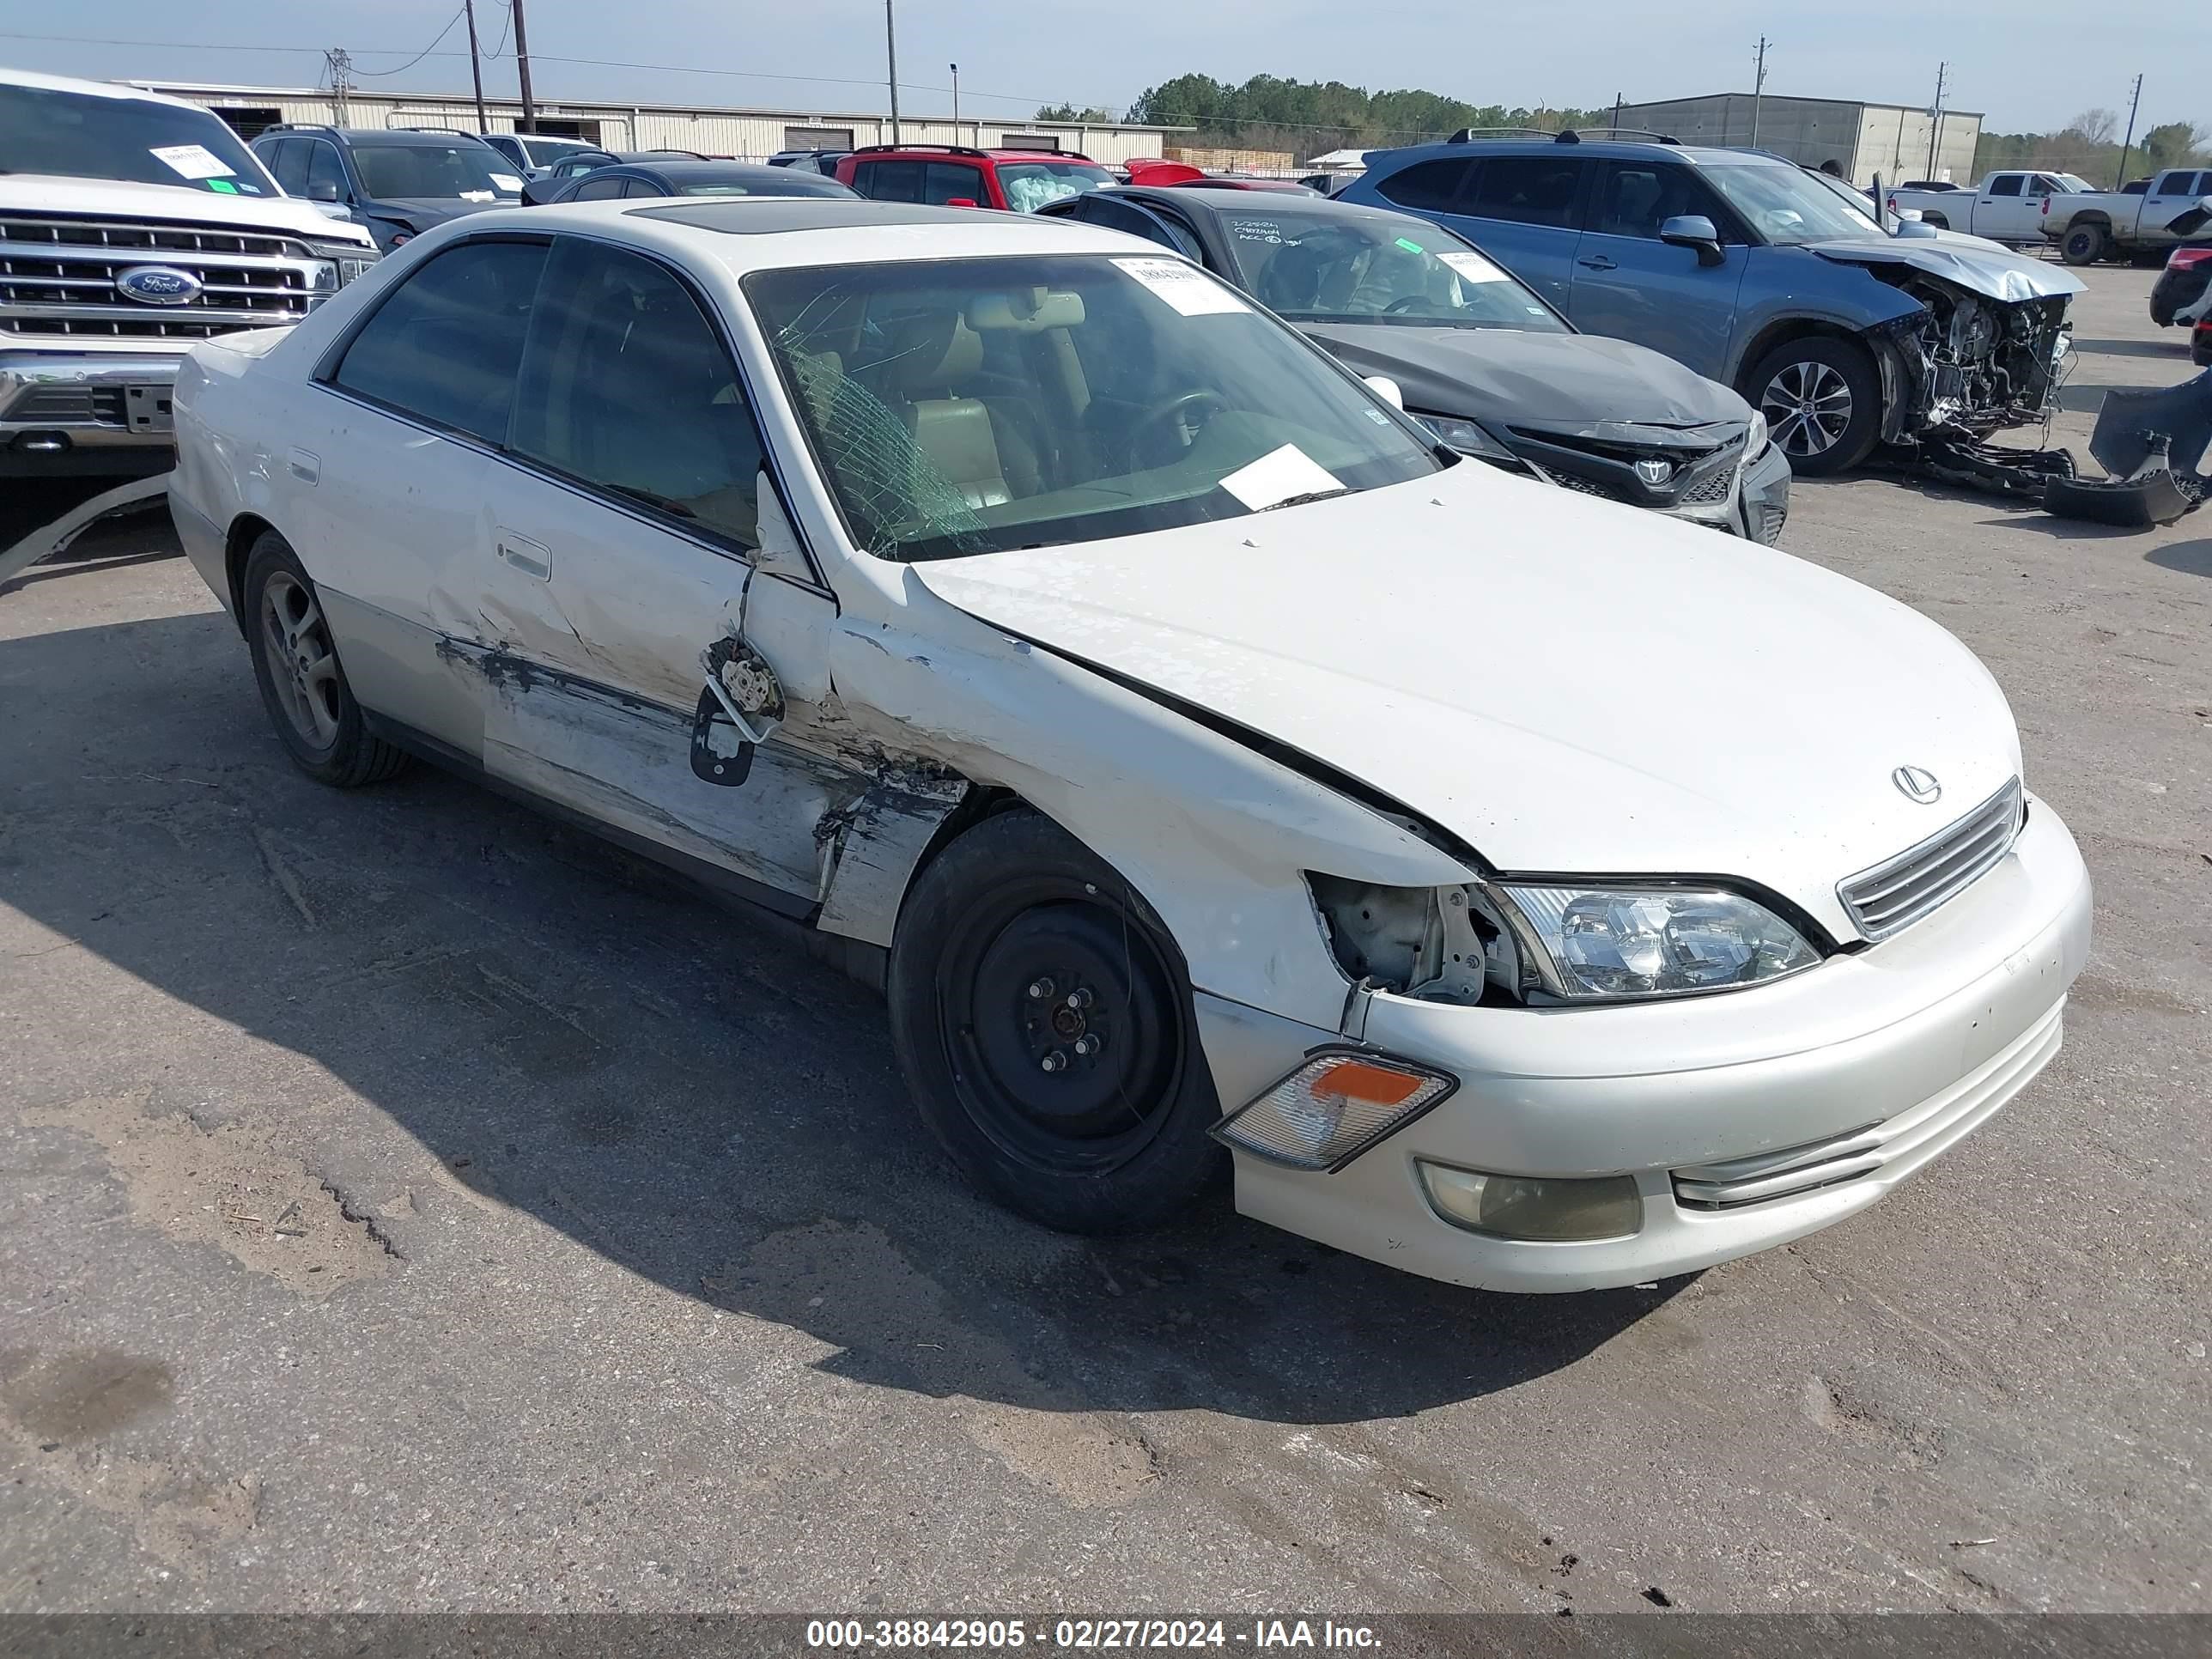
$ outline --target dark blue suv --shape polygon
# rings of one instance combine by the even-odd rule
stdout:
[[[1447,142],[1369,155],[1366,172],[1339,199],[1397,208],[1437,222],[1475,241],[1566,313],[1578,328],[1648,345],[1740,392],[1765,415],[1774,440],[1802,474],[1838,472],[1862,461],[1877,442],[1977,441],[2002,428],[2039,423],[2055,401],[2069,297],[2083,285],[2063,270],[1909,223],[1886,230],[1866,204],[1779,157],[1759,152],[1563,135],[1492,140],[1463,133]]]

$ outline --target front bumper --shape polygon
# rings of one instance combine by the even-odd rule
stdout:
[[[1778,446],[1771,445],[1743,468],[1736,512],[1735,532],[1749,539],[1771,546],[1777,543],[1787,520],[1793,471],[1787,459]]]
[[[0,350],[0,476],[70,476],[150,474],[169,470],[174,452],[169,403],[183,352],[53,350],[9,348]]]
[[[1997,1111],[2057,1052],[2065,994],[2089,949],[2091,887],[2065,825],[2039,801],[2010,854],[1951,902],[1894,938],[1768,988],[1677,1001],[1579,1010],[1456,1006],[1380,994],[1368,1000],[1362,1038],[1370,1047],[1451,1073],[1460,1083],[1452,1097],[1334,1174],[1308,1173],[1237,1155],[1237,1203],[1243,1212],[1346,1251],[1446,1281],[1511,1291],[1565,1291],[1631,1284],[1691,1272],[1813,1233],[1866,1207]],[[1491,1173],[1557,1177],[1633,1176],[1642,1199],[1643,1224],[1632,1237],[1569,1244],[1522,1242],[1471,1234],[1431,1212],[1414,1168],[1417,1158]],[[1306,1050],[1344,1038],[1200,997],[1200,1026],[1224,1103],[1242,1104],[1295,1067]],[[1759,1182],[1774,1168],[1820,1172],[1829,1183],[1763,1198]]]

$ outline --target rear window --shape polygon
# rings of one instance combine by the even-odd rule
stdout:
[[[1398,205],[1418,211],[1447,211],[1452,209],[1473,163],[1464,158],[1446,158],[1419,162],[1386,177],[1377,184],[1378,192]]]

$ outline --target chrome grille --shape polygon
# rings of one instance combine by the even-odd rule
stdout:
[[[1865,938],[1877,939],[1891,935],[1929,915],[1980,877],[2005,856],[2025,821],[2025,798],[2016,778],[1973,811],[1932,836],[1899,854],[1839,884],[1837,890],[1843,905]]]
[[[192,340],[234,330],[295,324],[331,291],[314,287],[321,261],[301,239],[211,227],[0,213],[0,334],[73,337]],[[165,307],[143,305],[123,296],[114,283],[118,272],[151,263],[191,272],[202,290],[188,303]]]

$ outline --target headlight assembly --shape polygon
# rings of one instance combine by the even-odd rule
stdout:
[[[1458,452],[1519,470],[1525,470],[1522,461],[1474,421],[1416,412],[1413,417],[1446,446]]]
[[[1762,412],[1755,409],[1752,414],[1746,437],[1744,454],[1747,462],[1757,459],[1765,453],[1770,444],[1769,426]]]
[[[1820,955],[1794,927],[1754,901],[1723,889],[1500,884],[1490,889],[1498,898],[1543,990],[1564,1000],[1664,997],[1765,983],[1819,964]]]

